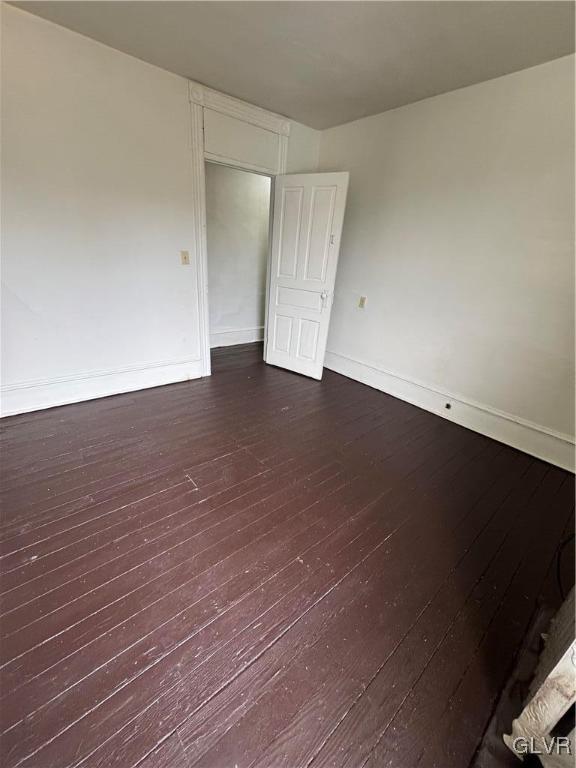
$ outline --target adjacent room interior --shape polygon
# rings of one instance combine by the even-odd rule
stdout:
[[[271,181],[269,177],[229,166],[211,163],[206,163],[206,209],[210,348],[258,342],[263,341],[268,257]]]
[[[1,390],[0,555],[0,762],[7,768],[497,768],[532,763],[550,768],[573,765],[576,682],[574,671],[574,209],[575,4],[567,0],[441,2],[98,2],[2,2]]]

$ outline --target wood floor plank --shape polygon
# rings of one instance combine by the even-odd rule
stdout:
[[[288,517],[283,520],[282,526],[286,528],[287,535],[289,533],[292,538],[294,538],[294,534],[298,532],[298,530],[292,522],[289,527],[288,525],[290,516],[293,512],[297,511],[292,503],[291,508],[286,512],[289,512]],[[280,537],[280,532],[278,528],[274,531],[275,535],[274,540],[279,540],[279,544],[275,544],[278,550],[282,544],[282,537]],[[259,549],[264,553],[268,550],[260,545],[258,548],[254,547],[250,550],[252,555],[256,555]],[[263,561],[258,561],[258,566],[257,571],[261,577],[265,564]],[[36,700],[38,704],[38,696],[41,691],[42,686],[37,683],[35,684]],[[63,682],[68,679],[67,676],[62,674],[62,671],[59,671],[57,679],[63,683]],[[240,587],[241,579],[237,575],[234,586],[237,591]],[[125,626],[122,631],[122,639],[125,643],[129,641],[129,637],[125,633]],[[308,521],[311,524],[318,526],[319,522],[318,516],[316,519],[313,518]],[[45,678],[52,682],[54,677],[55,670],[52,668],[49,678]],[[333,507],[330,508],[332,523],[335,518]],[[191,618],[189,612],[187,612],[186,620],[189,625]],[[214,583],[214,574],[209,578],[209,583]],[[228,564],[227,575],[230,576],[230,564]],[[281,553],[285,558],[286,552],[284,549]],[[12,707],[11,713],[14,714],[16,708]],[[246,579],[245,574],[240,574],[245,581]],[[220,602],[226,603],[226,600],[219,599]],[[307,540],[308,546],[310,543],[309,536]],[[28,720],[30,725],[32,722],[29,717]],[[278,565],[278,561],[277,558],[274,562]],[[106,637],[106,641],[109,641],[110,637]],[[109,674],[111,670],[107,669],[107,674]],[[205,576],[205,581],[208,580]],[[205,614],[201,614],[205,617]],[[17,681],[11,681],[14,683]],[[136,635],[137,640],[138,635]],[[92,649],[94,652],[94,647]],[[67,671],[69,672],[69,667]]]
[[[250,653],[255,653],[262,642],[273,642],[269,636],[270,632],[283,633],[286,621],[297,622],[302,605],[306,605],[308,599],[312,600],[315,596],[317,600],[322,599],[322,586],[328,577],[328,584],[325,588],[330,589],[334,579],[338,580],[338,568],[330,565],[330,561],[321,563],[324,567],[328,566],[328,571],[317,575],[321,582],[311,581],[315,586],[313,594],[309,595],[307,589],[298,584],[303,565],[307,563],[310,553],[302,552],[299,558],[294,559],[280,581],[276,584],[274,589],[268,588],[268,600],[271,600],[275,609],[271,614],[267,609],[262,613],[261,595],[255,595],[256,600],[254,604],[255,618],[248,609],[249,603],[242,606],[242,621],[246,621],[247,616],[252,624],[241,632],[233,615],[228,618],[237,627],[235,636],[245,645],[247,641],[244,636],[250,637],[255,632],[255,648],[253,644],[254,640],[249,640],[241,658],[233,648],[226,647],[219,662],[220,667],[220,674],[225,677],[220,684],[226,686],[226,675],[230,674],[230,656],[238,662],[242,661],[246,665],[250,664]],[[359,528],[359,533],[366,541],[366,547],[373,545],[373,541],[378,529],[366,530],[365,524]],[[209,679],[205,679],[202,674],[203,685],[208,687],[203,696],[209,695],[211,687],[218,683],[219,676],[214,670]],[[343,562],[348,564],[354,570],[354,560],[357,555],[357,545],[351,549],[347,549]],[[84,722],[82,727],[78,729],[78,734],[83,733],[81,749],[89,748],[89,741],[86,737],[86,732],[90,727]],[[112,758],[108,752],[98,757],[90,756],[91,763],[98,760],[103,764],[109,764]],[[187,655],[194,664],[198,664],[198,653],[192,648],[187,651]],[[185,656],[178,664],[178,668],[182,670],[189,666]],[[145,729],[150,736],[153,730],[152,722],[147,722]],[[216,626],[216,638],[226,637],[227,633],[220,631]],[[118,695],[132,699],[129,691],[121,691]],[[172,712],[172,716],[178,715],[178,709],[171,704],[169,708]],[[193,688],[197,696],[203,692],[197,683]],[[185,698],[180,698],[179,704],[193,705]],[[406,513],[406,503],[403,508],[395,510],[396,514]],[[126,755],[121,755],[117,758],[120,764],[127,759]],[[386,525],[393,526],[393,519],[389,516],[386,520]],[[93,715],[92,719],[106,716],[104,712]],[[219,668],[212,657],[211,665],[215,670]],[[201,638],[202,648],[206,648],[206,638]],[[309,575],[305,577],[305,583],[309,583],[313,576]],[[166,674],[159,669],[154,669],[154,674]],[[111,706],[118,707],[117,696]],[[118,741],[125,741],[124,735],[120,735]],[[177,695],[173,691],[169,691],[173,699]],[[328,549],[329,555],[333,548],[333,543]],[[350,531],[345,531],[346,537],[350,537]],[[128,709],[123,709],[124,716],[128,713]],[[151,686],[147,683],[146,687],[149,691]],[[200,660],[200,670],[204,663]],[[174,681],[176,687],[178,688],[178,681]],[[175,663],[172,659],[172,668]],[[395,517],[397,526],[399,522]],[[278,606],[274,604],[279,600]],[[266,630],[270,621],[270,627]],[[163,677],[165,683],[167,678]],[[182,684],[187,687],[186,683]]]
[[[263,487],[274,488],[276,492],[278,487],[284,483],[291,483],[290,477],[294,476],[299,477],[301,470],[299,466],[295,468],[290,465],[285,469],[277,468],[271,476],[261,475],[262,479]],[[26,613],[26,607],[27,603],[23,602],[23,607],[15,619],[13,613],[18,609],[20,593],[17,591],[8,595],[6,599],[7,604],[5,607],[7,614],[5,621],[4,634],[9,634],[10,626],[16,622],[21,626],[28,626],[19,618],[19,614]],[[54,599],[58,601],[58,588],[56,583],[50,588],[51,596],[50,601],[42,600],[42,608],[37,611],[41,614],[56,610],[58,604],[54,605]],[[74,592],[70,585],[74,578],[78,579],[85,574],[85,570],[76,577],[74,575],[74,564],[70,564],[68,571],[70,578],[66,582],[62,590],[60,590],[68,600],[73,597]],[[147,563],[150,558],[145,556],[150,553],[153,545],[152,535],[148,536],[147,532],[141,536],[147,541],[145,551],[141,556],[142,561]],[[88,583],[86,578],[82,578],[80,589],[86,592],[97,587],[99,583],[92,581]],[[117,559],[122,558],[122,567],[128,567],[128,563],[126,559],[127,550],[123,550]],[[113,574],[108,566],[103,572],[103,566],[99,569],[104,573],[107,579]],[[176,537],[175,539],[179,545],[182,540],[181,531],[175,531]],[[313,455],[309,454],[307,461],[312,468],[313,466]],[[387,434],[388,439],[393,435],[392,430],[388,427]],[[32,595],[33,599],[39,600],[43,595]],[[84,564],[79,564],[80,569],[85,568]],[[190,525],[190,522],[184,522],[183,525]],[[213,514],[210,521],[213,522],[214,516]],[[160,548],[165,547],[163,542]],[[399,446],[398,441],[395,446]],[[227,515],[230,510],[226,510]],[[245,502],[244,497],[241,501]],[[196,502],[197,505],[202,502]],[[403,428],[406,431],[405,425]]]
[[[341,767],[350,768],[363,765],[390,725],[391,721],[423,671],[440,643],[479,580],[485,577],[491,567],[508,531],[512,530],[521,512],[523,503],[528,500],[540,483],[546,470],[540,463],[532,463],[526,474],[508,479],[511,484],[508,488],[501,484],[491,490],[490,498],[506,496],[501,504],[496,507],[469,547],[463,549],[458,563],[423,611],[416,618],[408,633],[403,637],[391,655],[383,659],[376,673],[319,750],[311,764],[315,766],[329,766],[334,754],[339,754]],[[461,535],[467,533],[466,520],[461,529]]]
[[[91,514],[91,510],[83,511],[82,506],[79,512],[75,508],[71,510],[70,516],[65,515],[54,521],[54,515],[47,523],[37,525],[34,530],[30,530],[30,524],[26,528],[26,533],[22,534],[19,541],[17,536],[13,536],[7,540],[4,551],[8,553],[27,544],[34,543],[36,533],[40,532],[46,537],[46,527],[50,527],[50,534],[59,533],[63,530],[62,526],[71,523],[78,524],[79,520]],[[328,410],[333,414],[329,424],[323,422],[321,427],[316,426],[316,435],[319,439],[324,436],[329,428],[338,426],[341,421],[353,421],[366,412],[366,408],[362,406],[365,400],[352,398],[351,402],[347,401],[346,406],[338,408],[335,414],[333,409]],[[203,465],[196,465],[193,469],[183,464],[180,471],[172,469],[168,481],[173,471],[177,473],[176,479],[180,482],[191,476],[197,485],[203,482],[206,468],[218,467],[220,463],[230,461],[230,457],[240,452],[240,450],[225,455],[219,460],[210,461]],[[382,417],[374,417],[388,419],[393,418],[395,414],[387,413]],[[115,502],[114,497],[111,502],[103,502],[109,507]],[[65,521],[57,526],[61,519]],[[260,430],[256,435],[262,435]],[[162,474],[161,479],[167,476]],[[157,490],[154,486],[153,490]]]
[[[497,697],[511,671],[513,651],[523,639],[535,607],[535,601],[526,596],[539,591],[547,570],[556,553],[553,533],[559,534],[565,522],[565,511],[574,501],[574,486],[570,478],[565,478],[562,486],[549,508],[552,517],[546,521],[537,515],[531,537],[518,542],[523,548],[523,557],[508,586],[505,595],[482,635],[473,655],[445,705],[436,732],[423,749],[417,765],[438,767],[446,764],[447,760],[457,761],[475,752]],[[456,738],[446,739],[447,733],[454,733],[456,720],[462,723],[459,704],[466,700],[468,713],[464,721],[464,728],[458,730]],[[573,508],[568,514],[573,517]]]
[[[440,526],[445,536],[448,519],[453,526],[461,516],[466,517],[465,507],[458,501],[458,492],[452,489],[456,496],[444,495],[441,515],[436,516],[430,503],[426,520],[414,519],[390,540],[381,572],[372,571],[370,579],[361,585],[353,600],[347,605],[340,601],[337,621],[342,629],[337,633],[331,625],[289,665],[284,660],[269,690],[260,688],[259,700],[244,717],[264,724],[273,718],[279,731],[259,757],[262,764],[277,765],[287,764],[306,765],[312,759],[316,750],[343,715],[357,691],[362,691],[366,684],[364,675],[378,662],[380,653],[386,654],[404,632],[405,623],[419,614],[418,604],[425,604],[429,593],[435,590],[435,579],[441,579],[450,566],[450,558],[430,550],[429,544]],[[238,761],[243,764],[251,750],[242,751],[242,737],[258,730],[239,722],[226,736],[217,749],[202,757],[201,764],[215,765]],[[301,722],[309,720],[316,726],[303,743],[296,747]],[[408,546],[417,557],[417,566],[403,556]],[[273,737],[274,728],[270,722],[266,731]],[[335,673],[333,658],[341,659]],[[284,749],[287,743],[293,744],[288,755]],[[500,471],[510,467],[505,464]]]
[[[546,476],[527,505],[523,517],[523,525],[515,527],[510,531],[504,546],[498,553],[498,558],[488,577],[481,580],[463,609],[449,627],[434,655],[401,707],[392,720],[382,739],[366,764],[371,767],[379,765],[384,754],[392,767],[417,765],[425,752],[429,750],[433,739],[431,732],[437,728],[438,722],[470,660],[474,658],[483,636],[525,555],[524,545],[535,532],[535,525],[542,517],[539,512],[544,499],[550,500],[557,494],[564,478],[559,471],[551,470]],[[414,734],[423,734],[416,738]]]
[[[274,590],[269,587],[264,595],[260,592],[253,594],[249,602],[245,602],[242,606],[242,621],[249,620],[252,628],[251,632],[256,630],[256,640],[257,644],[262,642],[262,620],[258,623],[256,619],[261,615],[264,608],[263,599],[271,601],[273,605],[278,599],[283,606],[288,596],[290,614],[298,613],[301,599],[306,600],[306,591],[295,594],[299,581],[302,577],[302,568],[310,554],[303,553],[300,559],[292,560],[288,569],[284,571],[281,578],[275,585]],[[167,685],[166,673],[175,681],[173,674],[175,670],[177,679],[189,665],[190,661],[197,664],[198,655],[196,647],[188,648],[183,647],[178,649],[180,661],[176,663],[173,657],[168,664],[158,664],[147,677],[151,674],[156,677],[160,676]],[[211,641],[205,637],[201,638],[201,647],[206,651],[215,640],[220,644],[220,638],[227,638],[227,633],[220,628],[220,623],[209,627]],[[280,631],[285,620],[285,609],[279,607],[271,615],[266,609],[267,621],[272,621],[271,631],[277,631],[276,627],[279,621]],[[75,747],[75,754],[90,747],[90,739],[86,736],[90,728],[84,721],[82,727],[77,729],[78,736],[82,733],[82,744]],[[223,654],[222,662],[223,666],[222,675],[229,674],[230,655],[235,658],[235,654],[228,651]],[[118,709],[118,695],[129,701],[133,698],[129,690],[122,689],[114,698],[114,702],[109,705]],[[58,740],[50,744],[47,752],[43,751],[42,755],[45,760],[50,761],[50,749],[58,749],[61,754],[62,747]],[[350,561],[353,566],[358,550],[354,547],[345,555],[345,562]],[[324,583],[325,578],[329,578],[329,584],[334,577],[334,570],[329,568],[321,578],[320,584]],[[237,626],[238,622],[232,615],[222,617],[227,620],[230,626]],[[97,720],[102,717],[106,717],[106,712],[93,712],[90,720]],[[366,546],[372,545],[372,539],[368,536],[368,532],[360,528],[361,533],[366,539]],[[144,681],[147,691],[155,691],[155,686],[148,681]],[[218,680],[218,675],[213,675],[205,684],[212,685]],[[123,708],[123,716],[127,716],[132,708],[129,703]],[[237,628],[237,636],[242,642],[245,632]],[[297,599],[295,604],[290,604],[295,595]],[[102,759],[106,763],[111,759],[107,756]],[[346,537],[350,536],[351,531],[345,531]],[[377,492],[377,484],[371,493]],[[152,732],[147,725],[146,731]],[[333,547],[328,548],[329,553]],[[317,586],[318,591],[322,586]],[[251,602],[253,606],[249,609]]]
[[[145,586],[129,596],[127,600],[119,602],[109,610],[101,612],[97,619],[89,616],[87,620],[78,623],[68,631],[53,640],[43,643],[36,653],[26,655],[2,670],[6,688],[10,690],[39,673],[39,664],[44,664],[44,669],[51,669],[58,659],[69,657],[71,648],[76,652],[82,647],[92,642],[104,633],[109,631],[121,623],[124,603],[129,616],[134,616],[134,610],[142,599],[140,610],[144,610],[148,604],[158,610],[158,600],[165,595],[170,596],[177,588],[185,586],[189,592],[195,578],[214,585],[213,567],[226,573],[230,563],[229,558],[234,556],[234,549],[238,549],[238,542],[232,541],[229,550],[218,550],[217,555],[225,561],[212,566],[210,572],[191,574],[186,563],[156,580],[156,584]],[[428,464],[442,462],[442,451],[438,451],[435,446],[429,445],[426,450],[422,446],[418,452],[419,461],[415,469],[429,457]],[[258,537],[274,535],[274,530],[269,534],[260,529]],[[414,487],[415,481],[406,487],[406,492]],[[204,566],[210,566],[212,559],[204,562]],[[335,511],[332,507],[333,520],[337,520]],[[449,440],[442,448],[450,447]],[[177,574],[182,570],[182,578]]]
[[[328,371],[320,383],[264,364],[258,344],[213,351],[213,377],[3,419],[2,428],[0,583],[0,703],[3,763],[9,768],[109,768],[336,767],[378,766],[464,768],[469,764],[540,594],[552,602],[560,597],[547,585],[559,544],[573,513],[573,476],[401,401]]]
[[[180,741],[178,733],[174,733],[153,750],[139,763],[138,768],[188,768],[188,761],[184,750]]]
[[[123,484],[127,482],[126,475],[134,468],[134,474],[138,477],[138,467],[153,453],[162,456],[163,444],[167,455],[161,462],[168,467],[171,455],[179,456],[197,446],[202,450],[212,446],[216,450],[234,444],[235,434],[244,422],[267,424],[271,416],[279,405],[286,402],[286,396],[275,392],[271,404],[264,398],[260,398],[260,411],[252,420],[241,402],[218,410],[209,407],[201,420],[197,416],[179,425],[176,432],[170,420],[160,427],[143,433],[137,441],[130,432],[130,438],[124,441],[122,453],[124,462],[123,472],[118,471],[118,461],[106,457],[95,464],[87,459],[79,472],[66,472],[59,475],[50,483],[50,478],[28,484],[25,488],[5,493],[3,499],[5,508],[11,508],[13,500],[27,504],[29,515],[39,505],[49,509],[77,495],[79,487],[93,490],[104,483],[110,485],[121,477]],[[303,413],[308,408],[318,408],[318,392],[312,394],[312,405],[307,406],[305,397],[302,405]],[[46,505],[46,498],[52,499],[52,506]],[[336,396],[332,392],[328,398]]]
[[[76,511],[78,504],[82,507],[86,505],[85,499],[92,503],[99,494],[121,493],[124,487],[147,481],[152,474],[151,480],[160,473],[165,473],[168,469],[175,473],[181,467],[181,476],[184,476],[192,470],[196,471],[199,464],[193,449],[190,454],[196,458],[195,464],[188,460],[182,461],[181,457],[189,455],[179,443],[176,447],[170,442],[170,451],[174,458],[179,456],[179,460],[170,464],[168,459],[164,459],[165,469],[159,469],[156,465],[153,473],[149,473],[148,469],[149,465],[147,453],[139,457],[140,463],[147,471],[142,474],[135,473],[135,477],[113,485],[110,477],[104,478],[108,486],[100,490],[92,489],[89,497],[85,495],[86,485],[81,485],[82,495],[77,495],[81,492],[74,489],[66,495],[55,496],[49,492],[50,503],[46,503],[46,494],[42,494],[42,489],[34,491],[40,498],[35,504],[40,507],[40,512],[27,502],[27,516],[23,524],[21,518],[17,525],[25,524],[27,532],[49,514],[53,518],[56,509],[65,516],[68,506],[72,505],[72,512]],[[220,419],[226,424],[230,425],[230,415],[218,413],[218,417],[213,414],[209,422],[211,430],[210,434],[212,441],[216,433],[216,443],[222,440],[221,454],[224,458],[235,450],[241,447],[240,438],[245,439],[244,431],[238,429],[236,419],[231,420],[234,425],[233,431],[229,425],[223,437],[221,431],[214,430],[214,422]],[[268,432],[270,415],[264,417],[261,413],[259,418],[250,420],[252,430],[257,435]],[[346,401],[347,406],[365,402],[365,396],[361,393]],[[326,408],[330,409],[330,397],[322,401],[321,407],[315,407],[312,412],[314,416]],[[4,538],[10,538],[20,530],[14,525],[5,527]],[[188,428],[198,434],[198,424],[194,420]],[[200,441],[196,435],[196,442],[200,442],[204,450],[206,444],[205,435]],[[18,502],[21,507],[25,499],[18,495]],[[155,441],[159,440],[158,432],[155,432]],[[338,414],[343,413],[344,409],[338,409]],[[213,456],[205,461],[214,461]],[[157,442],[153,450],[158,451]],[[284,417],[282,426],[286,426]],[[285,397],[280,401],[285,403]],[[5,503],[4,508],[9,506]]]
[[[127,544],[131,550],[137,546],[138,535],[149,542],[167,530],[166,524],[173,529],[180,521],[190,520],[190,507],[197,507],[213,496],[265,472],[265,467],[253,457],[240,450],[234,454],[236,461],[227,463],[221,468],[220,477],[215,477],[211,483],[197,482],[197,474],[192,474],[183,482],[169,489],[170,499],[166,493],[156,494],[145,503],[135,504],[124,510],[114,510],[113,514],[93,520],[91,524],[73,528],[15,553],[4,559],[4,573],[0,603],[2,610],[8,610],[33,598],[37,598],[43,593],[35,582],[48,576],[51,590],[58,585],[59,577],[61,582],[69,581],[77,565],[80,574],[94,568],[98,561],[107,562],[121,549],[123,555],[127,550],[123,544],[124,537],[133,536]],[[88,564],[83,568],[80,560],[86,560]]]

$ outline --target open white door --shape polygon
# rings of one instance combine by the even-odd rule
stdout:
[[[265,362],[318,379],[322,377],[349,176],[347,172],[282,175],[275,178],[273,222],[265,348]]]

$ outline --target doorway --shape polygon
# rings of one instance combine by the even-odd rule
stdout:
[[[206,162],[205,172],[206,186],[206,220],[209,299],[209,332],[211,356],[214,350],[225,347],[262,342],[264,335],[271,196],[271,177],[230,166]]]

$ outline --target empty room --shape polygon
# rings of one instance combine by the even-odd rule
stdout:
[[[568,768],[575,756],[576,646],[574,637],[575,305],[575,4],[566,0],[285,1],[27,0],[1,3],[1,141],[0,766],[12,768]]]

